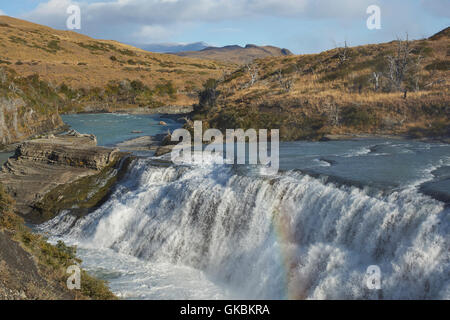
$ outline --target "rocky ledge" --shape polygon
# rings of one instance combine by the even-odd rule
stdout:
[[[40,223],[50,218],[63,209],[87,209],[98,205],[107,194],[122,170],[123,160],[128,154],[121,152],[117,149],[98,147],[94,136],[88,135],[82,135],[75,132],[66,135],[56,136],[51,135],[46,138],[27,141],[19,145],[14,156],[7,161],[0,172],[0,180],[10,195],[15,199],[17,212],[29,222]]]
[[[158,157],[171,152],[172,150],[178,142],[171,142],[171,135],[170,131],[166,134],[160,134],[152,136],[144,136],[133,139],[117,144],[116,147],[120,149],[126,151],[155,151],[154,155]]]

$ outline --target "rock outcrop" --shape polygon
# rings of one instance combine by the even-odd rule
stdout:
[[[56,112],[52,114],[40,114],[32,108],[28,107],[26,103],[21,98],[13,99],[0,98],[0,144],[6,145],[22,141],[34,135],[48,133],[64,125],[60,117]]]
[[[0,68],[0,150],[4,146],[26,140],[33,136],[45,134],[56,130],[64,125],[63,121],[59,115],[58,108],[60,98],[52,87],[41,81],[38,76],[19,77],[11,70]]]
[[[95,137],[87,136],[73,136],[66,135],[23,142],[17,149],[15,155],[7,161],[0,172],[0,180],[5,187],[7,192],[16,200],[17,213],[24,217],[29,222],[42,222],[56,214],[62,209],[86,205],[96,205],[107,192],[112,180],[116,179],[118,162],[125,154],[116,149],[97,147]],[[70,189],[73,184],[76,188]]]
[[[96,140],[89,137],[80,137],[62,136],[62,137],[46,139],[40,139],[24,142],[16,150],[15,158],[22,161],[27,160],[35,163],[40,162],[53,165],[68,166],[75,168],[89,169],[98,170],[102,169],[115,159],[115,155],[119,152],[117,149],[112,150],[107,148],[96,147]],[[9,169],[13,169],[12,161],[8,161],[6,165]]]
[[[115,146],[118,148],[125,151],[145,151],[156,150],[160,145],[165,136],[164,134],[160,134],[152,136],[144,136],[129,140],[119,143]]]

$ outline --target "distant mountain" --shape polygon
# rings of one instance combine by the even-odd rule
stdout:
[[[229,63],[244,64],[251,62],[255,59],[269,57],[289,56],[293,53],[287,49],[283,49],[272,46],[260,46],[249,44],[244,47],[237,45],[232,45],[221,47],[208,47],[198,51],[187,51],[174,53],[179,56],[221,61]]]
[[[199,51],[204,49],[208,47],[208,44],[204,42],[197,42],[193,43],[186,44],[172,43],[166,43],[144,44],[133,44],[137,47],[147,51],[158,53],[177,53],[185,51]]]

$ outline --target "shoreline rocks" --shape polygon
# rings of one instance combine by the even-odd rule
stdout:
[[[97,191],[101,191],[104,195],[109,191],[105,187],[118,173],[118,165],[127,154],[121,152],[117,149],[98,147],[92,136],[63,135],[50,138],[27,141],[19,145],[14,156],[5,163],[0,172],[0,179],[6,190],[16,201],[17,213],[23,217],[29,222],[37,223],[43,222],[52,215],[58,214],[57,210],[63,205],[69,208],[75,205],[79,207],[81,202],[96,198],[91,204],[96,204],[100,199]],[[43,207],[41,202],[50,194],[57,194],[57,191],[90,177],[96,177],[90,181],[86,180],[84,184],[69,192],[74,194],[59,194],[60,199],[53,199],[56,203],[46,203]],[[45,217],[41,214],[44,210],[46,213]],[[50,212],[52,207],[56,212]],[[70,204],[68,199],[74,200]]]
[[[161,142],[165,135],[161,135],[148,136],[144,136],[125,141],[117,144],[116,147],[120,149],[120,150],[133,151],[148,151],[155,150],[161,143]]]

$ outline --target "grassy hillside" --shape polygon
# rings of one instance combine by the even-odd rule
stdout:
[[[247,64],[258,58],[275,57],[293,55],[288,49],[282,49],[272,46],[264,46],[248,45],[244,47],[236,46],[227,46],[219,48],[217,47],[209,47],[199,51],[194,51],[175,53],[178,56],[195,58],[213,60],[236,64]]]
[[[361,46],[352,48],[347,46],[316,54],[260,59],[249,66],[244,66],[218,81],[211,80],[206,83],[199,104],[195,109],[195,119],[207,120],[207,126],[219,128],[279,128],[283,140],[308,139],[320,139],[329,134],[375,133],[380,134],[406,134],[414,137],[429,136],[448,136],[450,132],[449,70],[450,66],[450,27],[431,38],[414,41],[395,41],[383,44]]]
[[[76,256],[76,248],[68,247],[60,241],[57,245],[50,245],[42,236],[34,234],[24,224],[23,220],[14,213],[14,203],[11,197],[5,193],[0,183],[0,299],[22,299],[40,300],[69,299],[116,299],[104,282],[92,277],[83,270],[81,276],[81,290],[71,291],[67,289],[66,282],[69,275],[66,273],[67,267],[81,262]]]
[[[64,84],[74,90],[96,90],[99,96],[107,87],[128,79],[128,83],[139,80],[148,89],[146,94],[152,96],[146,98],[145,103],[149,101],[156,105],[190,105],[196,101],[196,91],[206,79],[219,77],[225,72],[231,70],[229,65],[224,63],[179,57],[171,55],[152,53],[114,41],[98,40],[70,31],[61,31],[6,16],[0,16],[0,66],[7,66],[23,76],[31,75],[37,73],[54,87]],[[118,101],[126,105],[128,101]]]

